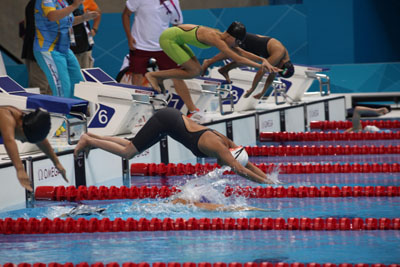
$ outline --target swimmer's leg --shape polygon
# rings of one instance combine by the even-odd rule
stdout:
[[[218,72],[225,78],[228,83],[232,83],[231,82],[228,72],[229,74],[229,71],[240,66],[237,62],[233,61],[222,67],[218,69]]]
[[[80,139],[74,150],[74,156],[77,157],[79,153],[87,147],[96,147],[104,150],[127,159],[131,158],[138,153],[136,147],[128,140],[122,138],[106,136],[99,136],[91,134],[83,134]]]
[[[160,82],[166,79],[174,78],[179,79],[190,79],[200,75],[201,71],[201,66],[199,62],[196,57],[193,57],[184,63],[182,63],[180,68],[176,68],[172,69],[153,72],[149,72],[145,75],[155,90],[161,91],[159,87]]]

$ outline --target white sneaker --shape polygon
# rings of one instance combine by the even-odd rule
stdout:
[[[192,113],[191,114],[190,119],[191,119],[197,123],[201,124],[205,122],[206,119],[205,116],[204,112],[200,111],[196,111]]]

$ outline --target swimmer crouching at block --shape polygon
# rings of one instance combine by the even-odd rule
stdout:
[[[140,130],[131,141],[118,137],[104,136],[100,136],[90,133],[82,135],[74,151],[74,156],[77,157],[79,153],[92,147],[100,148],[116,155],[129,159],[140,153],[153,145],[159,141],[165,136],[169,136],[182,144],[198,157],[213,157],[217,159],[219,165],[225,165],[230,167],[237,174],[247,179],[258,183],[267,184],[276,184],[263,171],[248,161],[248,157],[244,148],[238,146],[230,139],[216,131],[198,124],[193,121],[174,108],[165,108],[156,112]]]
[[[2,137],[5,148],[16,170],[18,179],[21,185],[28,191],[33,191],[32,185],[20,158],[16,141],[27,142],[36,144],[52,161],[54,165],[60,173],[65,181],[68,182],[66,175],[66,171],[59,161],[57,156],[54,152],[47,138],[51,126],[50,115],[46,110],[39,108],[34,111],[29,113],[25,113],[13,106],[2,106],[0,109],[0,137]]]

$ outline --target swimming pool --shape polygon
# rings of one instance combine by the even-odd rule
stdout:
[[[46,263],[57,262],[63,264],[69,262],[76,264],[84,262],[91,264],[98,262],[107,263],[146,262],[154,265],[159,262],[170,263],[236,263],[244,264],[248,262],[292,263],[373,264],[395,264],[400,262],[400,232],[398,227],[400,215],[400,196],[387,196],[388,188],[398,193],[400,172],[393,171],[382,172],[382,164],[392,165],[399,162],[400,153],[353,153],[341,155],[315,155],[296,154],[252,157],[252,161],[259,164],[270,163],[294,166],[307,165],[316,166],[335,165],[371,166],[347,172],[318,167],[308,172],[304,169],[286,168],[279,178],[285,185],[263,185],[262,189],[275,194],[256,198],[248,198],[243,195],[224,196],[228,187],[234,190],[247,187],[257,188],[258,184],[252,183],[235,175],[225,175],[219,170],[210,175],[131,176],[131,187],[154,187],[201,188],[201,194],[208,196],[212,200],[226,205],[251,206],[262,208],[268,211],[241,211],[237,212],[205,211],[191,206],[173,205],[164,198],[158,199],[148,198],[97,200],[81,200],[80,203],[94,207],[106,208],[105,213],[70,217],[69,221],[76,221],[81,218],[99,223],[106,220],[112,222],[105,232],[100,232],[98,226],[92,234],[86,226],[80,226],[81,233],[74,233],[76,225],[66,228],[73,232],[0,235],[0,265],[9,262]],[[77,204],[64,201],[36,201],[35,208],[0,213],[3,231],[7,220],[22,218],[41,221],[47,218],[52,221],[71,210]],[[338,189],[354,194],[328,197],[320,192]],[[314,144],[295,141],[286,141],[277,145],[310,145]],[[397,145],[395,140],[381,140],[384,147]],[[376,141],[362,140],[362,145],[377,145]],[[363,189],[364,195],[358,197],[354,192]],[[317,196],[307,193],[316,189],[320,190]],[[298,195],[287,195],[294,188]],[[386,193],[380,196],[377,192],[382,189]],[[284,196],[277,194],[286,189]],[[278,143],[262,143],[270,146]],[[130,223],[131,228],[122,228]],[[363,227],[357,227],[361,220]],[[385,224],[389,227],[379,227]]]

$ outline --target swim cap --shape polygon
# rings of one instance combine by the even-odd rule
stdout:
[[[23,119],[23,131],[29,143],[36,143],[41,141],[45,139],[48,134],[50,130],[51,125],[50,118],[50,114],[45,110],[41,108],[37,108],[35,111],[24,115],[22,121]]]
[[[379,132],[380,130],[379,128],[373,125],[368,125],[364,127],[364,131],[373,132]]]
[[[232,155],[242,166],[246,166],[248,162],[248,155],[244,147],[240,146],[238,147],[229,149]]]
[[[294,67],[292,63],[290,62],[292,61],[288,61],[281,67],[282,71],[278,73],[280,74],[280,76],[284,78],[291,78],[289,77],[293,76],[294,72]]]
[[[240,22],[235,21],[229,26],[226,32],[241,42],[244,41],[244,40],[246,36],[246,29],[244,25]]]

